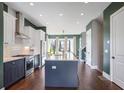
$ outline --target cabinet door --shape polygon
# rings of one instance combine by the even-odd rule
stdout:
[[[10,41],[13,45],[15,42],[15,32],[16,28],[15,24],[16,26],[15,20],[16,22],[15,18],[11,17],[12,21],[12,32],[11,30],[12,36],[11,34],[12,41]]]
[[[16,80],[18,80],[22,78],[23,76],[24,78],[25,72],[25,64],[24,59],[18,59],[20,60],[16,60],[16,73],[15,71],[16,75]]]
[[[35,39],[34,37],[35,41],[35,50],[36,54],[40,54],[40,32],[41,31],[37,30],[35,32]]]
[[[41,31],[41,40],[45,41],[45,32],[43,31]]]
[[[11,69],[12,69],[10,64],[6,63],[4,63],[4,86],[6,87],[10,85],[11,83]]]
[[[8,27],[7,34],[8,34],[7,37],[6,37],[9,44],[12,42],[12,20],[10,16],[8,16],[7,23],[7,29]]]
[[[31,46],[35,46],[35,32],[33,31],[35,31],[31,26],[29,32],[29,33],[31,40],[30,38],[30,42]]]
[[[15,79],[14,80],[15,72],[14,74],[15,68],[15,63],[13,62],[6,62],[8,63],[4,63],[4,86],[7,87],[11,85],[14,81]]]
[[[8,14],[4,13],[4,43],[8,44],[6,43],[8,43],[7,38],[8,37],[7,34],[8,36],[7,31],[8,30],[7,23],[7,15]]]
[[[42,40],[45,41],[45,32],[42,32],[42,38],[43,36]]]
[[[4,12],[4,43],[10,44],[14,44],[15,38],[15,18],[9,14]]]
[[[27,45],[27,43],[28,43],[29,46],[35,46],[35,38],[37,37],[35,36],[35,29],[30,26],[24,27],[24,34],[31,38],[28,41],[25,42],[25,45]],[[26,43],[26,42],[28,42]]]
[[[30,46],[31,44],[30,45],[31,40],[29,39],[23,39],[23,44],[26,46]],[[29,27],[24,27],[24,29],[23,33],[29,37],[30,38],[31,38],[29,34]]]
[[[7,87],[9,86],[23,77],[24,77],[25,73],[25,66],[24,59],[20,59],[18,60],[5,63],[4,64],[4,86]]]

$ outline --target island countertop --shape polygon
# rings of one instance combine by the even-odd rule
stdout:
[[[79,59],[74,58],[76,59],[71,58],[67,58],[65,59],[58,57],[50,57],[46,59],[46,61],[50,60],[55,61],[79,61]]]

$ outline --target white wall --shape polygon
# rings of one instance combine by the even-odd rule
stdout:
[[[92,48],[93,46],[92,51],[92,64],[93,66],[96,65],[98,69],[98,70],[102,71],[103,69],[103,27],[101,23],[96,20],[95,19],[92,23]]]
[[[86,47],[86,32],[82,32],[82,48]]]
[[[12,8],[8,7],[8,13],[14,16],[15,17],[16,17],[16,13]]]

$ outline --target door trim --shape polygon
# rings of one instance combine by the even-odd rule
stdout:
[[[112,47],[113,37],[112,39],[113,33],[113,17],[120,13],[120,12],[124,11],[124,6],[118,10],[110,16],[110,78],[112,82],[113,80],[113,62],[112,58],[113,54],[112,56],[113,52],[113,47],[112,49],[113,45]]]
[[[86,32],[86,58],[86,62],[91,68],[92,64],[92,40],[91,42],[92,38],[92,29],[88,29]],[[88,59],[89,59],[88,57],[87,44],[88,46],[87,41],[88,37],[87,39],[87,33],[88,35],[90,31],[90,38],[91,36],[90,41],[91,45],[90,46],[90,50],[91,54],[90,55],[90,63],[88,62],[89,60],[87,60]]]

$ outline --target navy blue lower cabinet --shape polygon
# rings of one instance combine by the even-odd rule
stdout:
[[[4,86],[7,87],[13,83],[14,79],[13,75],[14,76],[13,74],[14,68],[14,67],[12,63],[8,62],[6,63],[4,63]]]
[[[78,70],[78,61],[70,61],[54,60],[46,60],[45,65],[45,87],[60,87],[73,88],[77,88],[79,84],[78,77],[78,72],[77,74]]]
[[[8,62],[5,62],[4,65],[4,84],[5,88],[8,87],[17,81],[25,76],[25,62],[24,58],[22,59],[16,60]]]
[[[18,80],[23,77],[25,76],[25,66],[24,59],[19,59],[21,60],[17,60],[16,65],[16,74],[17,72],[16,76],[17,81]]]

